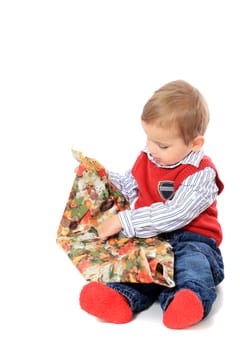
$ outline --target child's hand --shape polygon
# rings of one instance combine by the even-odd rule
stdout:
[[[103,240],[105,240],[108,238],[117,234],[121,231],[122,227],[118,216],[117,214],[115,215],[114,215],[108,219],[102,222],[97,228],[99,237]]]

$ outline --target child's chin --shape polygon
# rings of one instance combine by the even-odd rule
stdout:
[[[154,158],[155,162],[156,162],[161,165],[167,165],[163,163],[160,158]]]

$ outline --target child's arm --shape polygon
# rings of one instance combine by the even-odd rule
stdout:
[[[110,181],[116,186],[127,199],[130,203],[137,197],[138,191],[137,184],[135,179],[132,175],[130,170],[123,175],[113,172],[108,172],[108,176]],[[101,239],[104,240],[119,233],[122,229],[122,225],[119,217],[117,214],[102,222],[98,227],[98,234]]]
[[[150,206],[137,209],[127,210],[120,212],[116,215],[119,218],[114,217],[105,221],[99,228],[100,236],[103,240],[121,231],[126,237],[138,237],[143,238],[155,236],[161,233],[173,231],[184,227],[210,206],[216,198],[218,193],[218,188],[215,182],[215,171],[211,168],[206,168],[188,177],[182,184],[176,192],[174,198],[164,203],[159,202],[155,203]]]
[[[110,181],[115,185],[126,198],[129,202],[130,203],[132,203],[135,198],[137,197],[138,193],[138,189],[137,184],[135,179],[132,175],[131,170],[129,170],[123,175],[113,172],[108,172],[108,176]]]

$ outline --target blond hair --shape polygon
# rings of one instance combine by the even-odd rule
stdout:
[[[178,128],[180,135],[186,144],[193,140],[197,135],[204,135],[208,125],[209,119],[209,112],[207,104],[201,93],[194,87],[188,83],[182,80],[177,80],[166,84],[156,91],[150,99],[148,100],[143,109],[141,120],[148,124],[155,124],[158,126],[170,127],[174,125]]]

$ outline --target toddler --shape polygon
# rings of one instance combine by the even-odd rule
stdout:
[[[209,120],[209,111],[205,99],[197,89],[185,81],[177,80],[166,84],[156,91],[144,106],[141,118],[142,127],[146,135],[146,146],[141,152],[132,168],[122,176],[113,172],[109,172],[110,179],[134,206],[134,208],[120,212],[102,223],[98,228],[99,237],[104,240],[121,232],[125,236],[143,238],[157,236],[171,243],[174,253],[174,273],[175,287],[171,288],[152,283],[106,283],[90,282],[83,287],[80,294],[80,307],[88,313],[106,321],[119,324],[130,322],[136,314],[151,306],[157,300],[163,311],[163,322],[166,327],[173,329],[184,329],[197,323],[208,315],[217,296],[216,287],[224,278],[224,265],[219,247],[222,240],[222,230],[218,218],[216,199],[224,188],[213,161],[203,152],[204,136]]]

